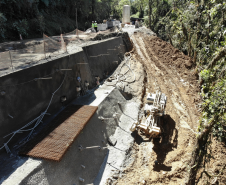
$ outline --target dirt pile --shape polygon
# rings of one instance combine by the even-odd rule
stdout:
[[[132,164],[125,169],[121,175],[122,177],[118,179],[117,184],[182,184],[187,173],[188,167],[195,141],[198,122],[200,114],[198,111],[199,107],[200,97],[198,93],[199,91],[198,77],[192,61],[189,57],[180,52],[168,43],[163,41],[157,37],[144,34],[138,32],[138,33],[132,36],[132,38],[134,45],[134,49],[132,56],[136,61],[142,63],[143,66],[146,73],[146,78],[143,102],[145,103],[146,96],[148,92],[154,92],[157,90],[161,90],[167,97],[166,114],[163,119],[162,128],[163,131],[161,139],[152,139],[152,141],[145,141],[137,135],[135,137],[135,142],[131,153],[134,160]]]
[[[191,70],[195,65],[192,59],[186,55],[185,55],[177,49],[175,48],[170,44],[164,41],[157,37],[149,37],[146,41],[145,39],[145,43],[150,42],[149,45],[149,47],[151,47],[153,51],[153,54],[165,65],[172,70],[172,69],[176,70],[184,80],[194,84],[195,86],[196,84],[196,82],[194,81],[198,80],[198,74],[195,70]]]

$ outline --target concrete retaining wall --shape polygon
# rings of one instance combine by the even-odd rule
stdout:
[[[68,71],[63,85],[55,95],[50,106],[49,113],[53,114],[64,105],[60,102],[60,96],[67,96],[67,101],[63,104],[66,104],[77,97],[76,88],[79,83],[76,78],[80,76],[82,80],[80,84],[83,88],[85,79],[90,83],[90,88],[95,86],[95,80],[94,76],[98,75],[102,78],[105,71],[110,73],[115,70],[119,63],[119,55],[121,58],[126,51],[122,37],[118,37],[102,41],[96,44],[86,46],[82,51],[69,55],[64,55],[59,58],[55,58],[50,61],[41,64],[19,71],[9,74],[0,78],[0,92],[5,91],[6,95],[0,95],[0,146],[9,139],[9,137],[5,138],[2,137],[20,128],[36,117],[40,115],[40,113],[44,111],[48,105],[52,94],[60,85],[64,78],[65,71],[61,72],[56,72],[56,69],[72,69],[72,71]],[[35,78],[44,77],[44,76],[53,78],[50,80],[42,80],[34,81]],[[100,54],[109,54],[97,57],[90,57],[93,56],[102,55]],[[12,141],[8,146],[11,146]],[[116,49],[114,50],[107,50],[109,49]]]
[[[123,59],[123,56],[126,51],[126,47],[124,46],[122,37],[117,37],[119,38],[109,39],[108,42],[104,42],[100,45],[99,43],[91,45],[84,47],[83,48],[87,55],[89,65],[93,76],[99,76],[102,80],[104,77],[104,73],[106,73],[110,74],[112,71],[112,69],[116,69],[117,67],[121,62],[120,58]]]
[[[104,159],[107,159],[109,154],[109,150],[106,146],[108,137],[114,134],[118,124],[113,118],[113,114],[117,111],[119,120],[122,113],[119,109],[115,110],[114,106],[118,107],[118,102],[125,104],[126,100],[116,88],[98,105],[98,110],[94,115],[89,121],[63,158],[60,162],[54,162],[45,160],[31,159],[24,164],[13,173],[7,180],[3,182],[3,185],[9,185],[13,184],[24,185],[28,184],[31,185],[50,185],[54,184],[55,185],[92,184],[99,173],[100,179],[103,174],[99,172],[100,168],[107,165]],[[110,118],[103,122],[97,117],[102,116],[105,118]],[[79,177],[86,181],[83,183],[79,181]],[[79,147],[80,144],[84,149],[80,152]],[[30,172],[24,173],[30,168]],[[99,145],[103,149],[99,150]],[[99,180],[98,183],[94,183],[99,185]],[[86,167],[84,169],[82,165]]]
[[[99,171],[100,167],[104,160],[104,158],[108,156],[108,148],[106,147],[107,139],[109,136],[113,135],[116,129],[117,125],[113,118],[113,115],[115,112],[114,106],[117,106],[118,101],[126,103],[126,101],[119,91],[115,88],[110,94],[98,107],[98,110],[90,120],[81,133],[72,145],[70,149],[59,163],[43,160],[41,165],[40,172],[33,175],[28,176],[21,184],[32,184],[32,178],[36,180],[34,184],[40,184],[45,178],[45,185],[59,185],[66,184],[64,185],[83,184],[92,184],[94,181]],[[103,116],[106,118],[112,118],[104,122],[103,122],[98,119],[98,116]],[[83,145],[84,150],[79,151],[78,146]],[[85,179],[84,183],[79,182],[79,177]],[[117,116],[120,117],[122,113],[118,111],[119,115]],[[99,146],[103,148],[99,151]],[[37,178],[41,179],[38,183]],[[81,165],[85,165],[84,169]]]

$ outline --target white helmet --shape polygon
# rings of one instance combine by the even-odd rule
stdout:
[[[96,24],[96,21],[95,22]]]

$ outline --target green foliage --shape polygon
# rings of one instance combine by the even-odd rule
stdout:
[[[143,18],[143,17],[148,15],[148,0],[134,0],[133,2],[132,0],[131,7],[132,11],[133,9],[135,10],[131,12],[131,14],[135,14],[139,16],[136,18]],[[139,11],[139,15],[138,13]]]
[[[78,22],[78,27],[80,30],[84,30],[90,27],[92,21],[96,20],[97,22],[101,22],[105,19],[109,19],[110,15],[112,15],[117,19],[121,19],[122,15],[123,5],[131,5],[131,13],[136,15],[137,18],[141,18],[145,15],[148,15],[148,0],[0,0],[0,41],[15,40],[19,40],[19,34],[23,35],[23,38],[28,38],[41,37],[43,32],[49,35],[58,35],[62,32],[70,32],[76,28],[76,7],[78,16],[77,18]]]
[[[114,1],[118,5],[117,0],[0,0],[0,41],[15,40],[19,40],[19,34],[23,34],[23,38],[27,38],[42,37],[43,32],[49,35],[58,35],[62,32],[70,32],[76,28],[76,9],[77,7],[78,21],[78,28],[82,30],[89,28],[93,20],[101,22],[105,19],[109,18],[111,13],[113,13],[116,7],[115,4],[113,7]]]
[[[144,24],[147,28],[149,24],[149,18],[150,17],[146,16],[144,18]]]
[[[123,6],[126,5],[131,5],[130,1],[128,0],[113,0],[111,4],[112,13],[114,16],[115,17],[118,19],[121,19],[122,18],[122,14]],[[133,8],[130,9],[134,10],[134,6]]]
[[[225,118],[226,86],[226,79],[225,75],[226,65],[225,56],[222,56],[213,67],[207,70],[206,68],[211,60],[220,53],[220,52],[226,45],[226,22],[225,17],[226,3],[221,0],[215,0],[209,1],[205,0],[201,1],[192,1],[181,4],[179,0],[171,2],[171,11],[153,25],[153,29],[160,28],[158,35],[164,39],[168,40],[167,34],[171,38],[173,45],[194,59],[200,72],[200,82],[202,82],[201,93],[203,101],[203,110],[201,123],[199,127],[200,133],[210,121],[212,119],[217,115],[221,114],[225,115],[214,121],[213,134],[220,140],[226,139],[225,129]],[[152,9],[157,14],[157,5]],[[164,25],[161,27],[158,25]]]
[[[109,19],[110,15],[112,15],[117,19],[121,19],[122,15],[123,5],[131,5],[131,13],[135,15],[138,19],[148,15],[148,0],[0,0],[0,41],[15,40],[19,40],[19,34],[23,35],[23,38],[30,38],[41,37],[43,33],[50,35],[58,35],[62,32],[70,32],[76,28],[76,7],[78,16],[77,18],[78,22],[78,27],[80,30],[84,30],[90,27],[92,21],[96,20],[97,22],[101,22],[105,19]]]
[[[168,38],[165,28],[166,28],[166,23],[164,26],[164,24],[161,20],[166,16],[171,9],[171,5],[169,1],[165,0],[160,1],[156,0],[151,0],[150,6],[149,8],[149,3],[147,3],[147,6],[150,12],[151,28],[158,36],[165,40]],[[150,25],[149,24],[149,19],[146,18],[146,23],[148,20],[148,24],[147,22],[146,25]],[[149,12],[146,11],[146,15],[148,15]]]
[[[151,18],[151,28],[155,32],[164,40],[169,41],[176,47],[191,57],[196,65],[199,72],[201,88],[200,87],[202,101],[201,108],[202,114],[200,120],[200,124],[198,127],[198,146],[200,143],[198,154],[194,152],[195,164],[198,164],[197,168],[191,170],[190,177],[191,179],[195,176],[195,171],[202,165],[205,169],[205,164],[210,161],[211,156],[210,143],[211,138],[210,135],[216,138],[220,141],[226,142],[226,62],[226,52],[221,53],[226,47],[226,4],[225,0],[204,0],[194,1],[176,0],[165,2],[165,8],[168,12],[165,11],[161,13],[163,4],[163,2],[155,0],[152,0],[152,5],[150,9],[152,13]]]
[[[140,12],[136,12],[138,13],[131,15],[131,17],[135,18],[139,18],[140,14]]]
[[[40,0],[47,6],[49,6],[49,2],[50,4],[49,0]]]
[[[205,69],[200,72],[200,76],[203,80],[208,81],[208,80],[210,77],[210,71]]]
[[[18,32],[18,34],[24,35],[22,36],[27,36],[28,35],[27,31],[29,28],[28,23],[26,19],[22,19],[24,20],[15,21],[13,24],[13,28]]]

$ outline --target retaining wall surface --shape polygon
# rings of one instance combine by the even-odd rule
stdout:
[[[117,67],[121,62],[120,57],[122,60],[125,52],[126,52],[126,48],[123,42],[123,41],[122,37],[118,37],[116,38],[112,38],[107,41],[109,42],[104,42],[101,44],[99,43],[83,47],[83,49],[86,53],[87,55],[89,65],[93,76],[99,76],[102,80],[104,77],[104,73],[108,72],[109,75],[112,71],[112,69],[116,69]]]
[[[119,101],[124,104],[127,102],[120,92],[115,88],[105,99],[98,107],[97,111],[84,128],[80,134],[60,162],[54,162],[45,160],[41,160],[40,165],[36,168],[21,181],[14,182],[14,179],[17,179],[16,176],[12,176],[3,183],[3,185],[9,185],[10,183],[14,183],[20,185],[58,185],[89,184],[93,183],[99,171],[100,167],[104,168],[103,165],[103,161],[108,158],[109,152],[108,148],[106,146],[108,137],[112,136],[115,132],[116,128],[118,127],[118,123],[113,119],[113,114],[117,111],[119,119],[123,113],[119,109],[115,110],[114,106],[118,106]],[[102,116],[105,118],[110,118],[103,122],[97,117]],[[40,160],[33,159],[28,163],[35,163]],[[22,168],[26,169],[28,165],[32,166],[32,164],[26,164]],[[84,183],[79,181],[79,177],[85,180]],[[80,152],[79,147],[80,144],[84,149]],[[99,145],[103,149],[99,150]],[[101,172],[99,179],[103,175]],[[108,164],[104,163],[104,167]],[[81,165],[85,166],[84,169]],[[19,170],[23,172],[23,169]],[[21,174],[18,173],[17,176]]]
[[[66,71],[56,72],[56,69],[72,69],[72,71],[68,71],[64,82],[62,86],[53,98],[48,113],[53,114],[62,107],[77,97],[76,86],[80,85],[84,88],[84,81],[87,80],[90,84],[90,88],[95,86],[95,80],[94,75],[99,75],[102,79],[104,71],[113,72],[119,64],[113,62],[115,61],[119,61],[118,54],[123,55],[126,51],[121,37],[120,37],[102,41],[94,45],[86,46],[87,51],[82,51],[69,55],[65,55],[58,58],[54,58],[47,62],[22,70],[9,74],[0,78],[0,91],[6,91],[5,95],[0,95],[0,146],[9,139],[9,137],[3,138],[6,135],[20,128],[41,114],[47,107],[50,101],[53,92],[59,87],[63,80],[66,73]],[[110,54],[100,58],[91,58],[88,56],[102,54],[108,52],[107,48],[117,48],[120,44],[121,50],[113,50],[108,53]],[[44,77],[52,77],[52,79],[34,81],[35,78]],[[60,101],[61,96],[67,96],[67,100],[63,105]],[[82,80],[80,84],[76,79],[79,75]],[[14,139],[15,142],[18,136],[22,134],[18,134]],[[47,116],[45,116],[44,121],[45,122]],[[25,136],[29,133],[26,132],[24,136]],[[11,148],[12,141],[9,145]],[[10,118],[11,115],[14,118]]]

